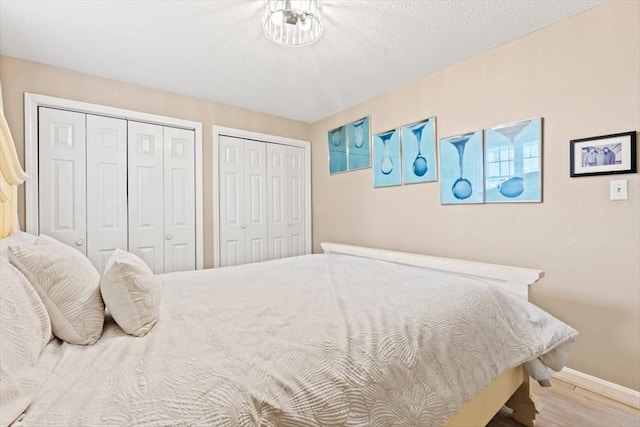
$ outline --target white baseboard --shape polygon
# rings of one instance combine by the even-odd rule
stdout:
[[[560,372],[552,374],[557,379],[571,384],[575,386],[609,398],[640,410],[640,392],[629,388],[624,387],[619,385],[569,368],[565,368]]]

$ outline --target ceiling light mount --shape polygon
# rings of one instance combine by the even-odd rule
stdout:
[[[322,33],[323,28],[322,23],[322,14],[320,0],[265,0],[263,20],[263,28],[266,35],[275,42],[282,45],[295,47],[308,45],[316,41]]]

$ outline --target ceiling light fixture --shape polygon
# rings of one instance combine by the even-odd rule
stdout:
[[[322,16],[320,0],[265,0],[263,23],[264,32],[270,39],[277,43],[282,45],[295,47],[308,45],[316,41],[322,33],[323,28],[321,20]]]

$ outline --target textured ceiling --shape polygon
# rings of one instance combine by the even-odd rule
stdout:
[[[307,47],[285,48],[267,40],[262,31],[262,0],[158,1],[30,1],[0,0],[0,50],[1,54],[176,93],[187,95],[307,122],[313,122],[407,83],[598,5],[600,0],[472,0],[468,1],[338,0],[323,2],[324,32],[319,41]]]

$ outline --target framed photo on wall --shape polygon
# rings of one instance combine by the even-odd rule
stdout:
[[[484,162],[485,203],[542,202],[542,118],[539,117],[495,126],[485,129]]]
[[[334,174],[348,171],[347,156],[346,126],[341,126],[341,127],[331,130],[328,133],[329,161],[329,174]]]
[[[371,166],[370,147],[370,119],[368,116],[347,124],[348,142],[348,171],[372,167]]]
[[[402,158],[403,184],[408,184],[435,181],[437,180],[436,143],[436,136],[435,117],[431,117],[422,121],[403,126],[401,132]]]
[[[373,175],[374,181],[374,187],[396,186],[402,184],[401,167],[400,134],[400,129],[395,129],[376,134],[373,139],[374,149]]]
[[[441,204],[461,204],[484,203],[483,156],[483,131],[473,132],[440,139],[439,152],[440,166]]]
[[[632,173],[636,173],[636,131],[627,132],[593,137],[571,140],[570,143],[570,177]]]

